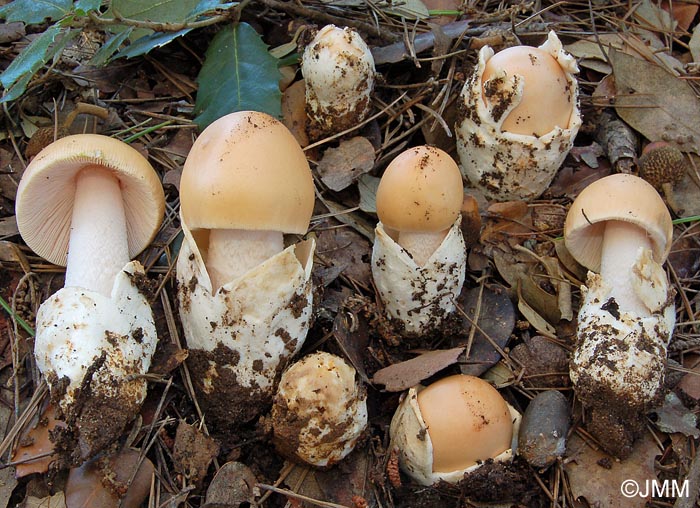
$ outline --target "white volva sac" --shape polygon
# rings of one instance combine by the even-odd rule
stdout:
[[[368,420],[366,390],[357,377],[355,369],[342,358],[326,352],[318,352],[307,356],[292,365],[283,373],[272,409],[273,441],[278,451],[289,458],[318,467],[331,466],[346,457],[353,449],[367,426]]]
[[[435,328],[445,316],[455,310],[455,303],[463,285],[466,272],[466,251],[464,239],[459,225],[461,221],[461,215],[451,227],[442,242],[423,265],[419,266],[410,254],[387,234],[381,221],[376,228],[372,256],[372,271],[375,284],[389,316],[398,320],[404,325],[405,332],[414,334],[428,331]]]
[[[253,418],[260,412],[260,404],[272,398],[278,373],[301,348],[310,325],[312,302],[311,271],[315,241],[310,240],[288,247],[242,275],[225,283],[220,289],[214,291],[200,251],[183,219],[184,238],[177,264],[179,287],[180,314],[188,346],[192,353],[202,351],[211,353],[223,347],[236,362],[225,361],[222,357],[215,362],[212,355],[207,372],[199,372],[195,384],[201,389],[203,398],[217,396],[230,402],[229,410],[235,411],[241,421]],[[230,392],[229,397],[221,396],[232,388],[228,383],[234,375],[237,387],[249,391],[245,397],[241,397],[239,392]],[[221,414],[213,414],[214,419],[222,418]]]
[[[306,88],[307,113],[310,121],[309,132],[313,138],[336,133],[359,124],[369,115],[370,98],[374,85],[375,66],[371,52],[361,36],[353,29],[327,25],[320,30],[305,49],[302,57],[301,66]]]
[[[572,146],[581,123],[581,117],[578,105],[578,86],[574,73],[579,72],[575,59],[563,50],[561,43],[554,32],[550,32],[547,41],[538,48],[552,56],[560,66],[567,82],[563,88],[564,100],[571,108],[568,123],[561,125],[557,123],[549,130],[535,134],[515,132],[503,128],[508,116],[520,103],[528,86],[527,80],[518,74],[497,73],[484,83],[483,78],[488,61],[494,56],[494,50],[486,45],[480,50],[476,69],[464,86],[460,96],[461,101],[456,129],[456,142],[462,172],[472,185],[481,189],[489,199],[499,200],[534,199],[543,193],[548,187]],[[538,103],[532,109],[532,114],[550,115],[551,94],[557,92],[553,86],[548,96],[539,98]],[[522,121],[513,123],[521,125],[531,120],[530,113]],[[499,100],[485,100],[486,93]]]
[[[128,263],[116,277],[110,298],[98,292],[78,287],[63,287],[41,305],[37,314],[37,326],[35,344],[35,354],[38,368],[45,374],[53,396],[60,390],[59,405],[67,420],[77,419],[76,425],[81,428],[85,422],[81,418],[91,419],[99,415],[101,404],[107,407],[120,407],[121,421],[114,432],[119,432],[124,425],[134,417],[145,397],[147,385],[144,375],[148,372],[157,341],[157,336],[151,309],[146,298],[139,290],[133,276],[143,276],[144,272],[140,263],[133,261]],[[101,442],[101,437],[95,434],[96,429],[90,429],[87,436],[80,432],[79,446],[84,448],[80,455],[86,457],[95,452],[94,441]],[[80,401],[76,399],[89,388],[90,399]]]
[[[579,346],[575,349],[571,364],[571,380],[578,388],[579,396],[585,400],[591,400],[601,393],[617,394],[625,404],[643,410],[662,393],[666,361],[667,348],[675,323],[675,309],[662,267],[652,259],[647,251],[643,251],[633,266],[634,270],[643,270],[647,266],[653,271],[643,277],[640,291],[651,290],[664,293],[664,301],[653,304],[646,315],[612,309],[605,305],[610,302],[612,288],[597,274],[589,272],[587,286],[581,289],[584,297],[578,317],[578,330]],[[655,276],[660,273],[663,278]]]

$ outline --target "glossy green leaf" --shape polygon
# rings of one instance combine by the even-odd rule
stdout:
[[[53,20],[59,19],[70,13],[74,3],[70,0],[15,0],[0,8],[0,18],[4,19],[8,22],[23,22],[26,24],[35,24],[44,22],[46,19]]]
[[[233,27],[229,26],[219,31],[210,44],[205,56],[205,61],[198,77],[199,88],[195,105],[196,123],[202,129],[217,119],[233,111],[252,110],[265,112],[275,117],[281,117],[281,94],[278,84],[281,77],[277,59],[270,55],[268,48],[256,31],[249,24],[241,23]]]
[[[85,15],[89,12],[94,11],[98,11],[101,5],[101,0],[76,0],[74,7],[75,13],[79,15]]]
[[[52,25],[45,32],[35,39],[12,62],[0,76],[0,83],[4,89],[4,94],[0,102],[9,102],[20,96],[25,90],[33,75],[44,65],[56,55],[60,53],[67,42],[81,32],[77,30],[64,31],[59,25]]]
[[[184,35],[192,29],[184,29],[176,32],[158,32],[148,35],[142,37],[133,42],[127,47],[116,55],[115,58],[131,58],[146,54],[156,48],[164,46],[173,40]]]
[[[121,32],[115,34],[108,39],[105,43],[95,54],[90,60],[90,64],[97,67],[105,65],[120,48],[121,46],[131,34],[132,29],[129,28]]]

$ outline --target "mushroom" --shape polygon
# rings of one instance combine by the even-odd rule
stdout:
[[[411,388],[393,416],[390,427],[391,447],[399,450],[399,467],[420,485],[431,485],[439,481],[457,483],[467,474],[477,469],[489,458],[497,462],[509,462],[517,445],[516,440],[521,417],[519,413],[505,401],[498,391],[487,382],[477,377],[461,374],[457,374],[442,379],[426,387],[420,386]]]
[[[307,356],[290,366],[282,375],[271,412],[273,439],[276,449],[285,457],[317,467],[329,467],[346,457],[353,449],[367,426],[368,420],[366,397],[366,390],[359,380],[355,369],[342,358],[326,352],[318,352]]]
[[[648,144],[643,150],[638,162],[639,168],[639,176],[647,181],[665,197],[669,207],[678,214],[681,210],[674,196],[673,187],[681,181],[685,175],[688,167],[685,156],[677,147],[666,142],[660,141]]]
[[[376,194],[377,212],[380,221],[376,227],[372,258],[372,271],[375,283],[389,315],[402,323],[407,333],[421,333],[437,326],[445,315],[455,309],[454,301],[461,291],[466,271],[466,250],[460,227],[463,192],[462,179],[457,165],[447,153],[435,147],[419,146],[404,151],[391,162],[384,172]]]
[[[639,177],[626,174],[615,174],[596,181],[584,189],[572,204],[566,219],[564,232],[566,247],[575,259],[589,270],[586,285],[582,289],[582,301],[578,316],[577,343],[571,362],[570,373],[578,398],[592,411],[588,430],[598,437],[605,448],[622,459],[631,452],[631,443],[644,426],[643,414],[662,401],[667,346],[675,325],[674,290],[670,288],[662,266],[670,250],[672,235],[671,217],[662,199],[652,186]]]
[[[301,69],[305,81],[306,93],[307,114],[310,121],[308,132],[311,139],[316,139],[337,133],[357,125],[368,117],[370,110],[370,99],[374,84],[375,67],[373,57],[368,47],[358,32],[348,27],[341,28],[334,25],[326,25],[318,32],[304,50],[301,63]]]
[[[525,46],[515,46],[495,54],[492,48],[485,46],[480,50],[477,66],[463,87],[460,97],[456,142],[462,171],[471,184],[481,189],[488,198],[503,201],[513,199],[534,199],[541,195],[548,187],[572,146],[581,123],[581,117],[578,105],[578,87],[574,74],[579,71],[575,59],[564,51],[555,33],[551,31],[546,42],[537,48]]]
[[[158,177],[148,162],[132,147],[116,139],[100,135],[82,134],[65,137],[49,145],[36,156],[25,171],[17,191],[16,213],[19,230],[27,245],[39,255],[56,264],[66,266],[65,286],[42,304],[37,314],[35,353],[39,369],[45,376],[54,399],[77,437],[78,444],[73,461],[78,462],[87,459],[119,436],[124,427],[137,413],[146,393],[146,382],[142,375],[148,371],[157,339],[151,308],[141,289],[145,269],[136,261],[129,261],[151,242],[160,225],[164,210],[164,193]]]
[[[185,162],[180,186],[181,200],[181,220],[184,238],[177,264],[178,293],[182,323],[190,353],[188,359],[195,389],[209,419],[223,428],[248,421],[260,414],[271,401],[279,374],[289,360],[301,347],[309,327],[312,300],[311,269],[315,242],[310,240],[284,248],[283,233],[303,234],[307,231],[314,203],[314,186],[306,157],[293,136],[283,124],[265,113],[243,111],[227,115],[210,124],[196,140]]]

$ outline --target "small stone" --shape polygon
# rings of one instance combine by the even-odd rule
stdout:
[[[549,390],[540,393],[532,400],[525,411],[519,431],[518,452],[528,463],[537,468],[546,468],[550,466],[560,457],[564,455],[566,448],[566,439],[570,424],[570,418],[567,400],[559,391]]]

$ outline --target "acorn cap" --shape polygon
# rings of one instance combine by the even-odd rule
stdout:
[[[42,150],[27,167],[18,188],[15,206],[18,226],[22,238],[35,253],[57,265],[66,266],[72,218],[77,173],[88,166],[99,166],[110,170],[120,182],[126,220],[129,256],[134,257],[152,241],[161,223],[165,206],[164,193],[160,180],[151,165],[136,149],[117,139],[98,134],[78,134],[59,139]]]
[[[615,174],[600,179],[592,183],[581,192],[572,204],[567,215],[564,228],[565,245],[573,257],[582,265],[595,272],[600,272],[603,237],[606,221],[614,220],[632,223],[645,230],[651,242],[654,259],[660,264],[664,262],[670,250],[673,231],[672,220],[663,200],[654,187],[641,178],[627,174]]]
[[[311,172],[305,155],[291,132],[280,122],[268,114],[252,111],[242,111],[229,114],[213,122],[202,132],[193,145],[184,165],[180,186],[181,208],[182,216],[190,229],[238,229],[303,234],[307,232],[314,205],[314,187]]]
[[[463,190],[462,177],[458,166],[449,154],[437,148],[428,146],[419,146],[408,149],[397,156],[387,167],[380,181],[376,196],[377,215],[386,228],[402,232],[434,232],[443,231],[452,226],[460,213],[463,200]]]
[[[639,168],[639,175],[658,190],[662,190],[663,184],[669,183],[673,185],[679,183],[687,169],[687,165],[685,155],[675,146],[665,142],[655,142],[646,146],[638,162]]]

